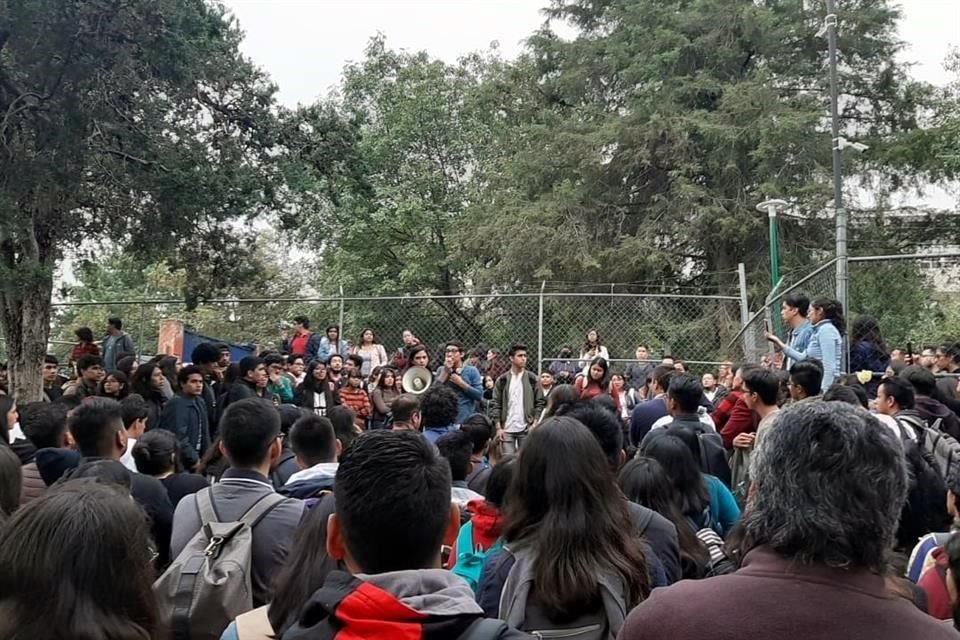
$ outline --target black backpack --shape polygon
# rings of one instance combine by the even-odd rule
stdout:
[[[721,435],[717,432],[706,429],[698,429],[697,434],[700,450],[700,464],[703,472],[716,476],[729,488],[732,481],[731,469]]]
[[[942,531],[949,528],[950,518],[946,511],[945,504],[946,486],[936,462],[931,454],[925,450],[921,444],[910,438],[900,419],[896,420],[905,455],[909,477],[907,500],[902,509],[897,534],[897,548],[909,550],[914,546],[919,538],[932,531]],[[920,432],[917,437],[922,438],[924,433]]]

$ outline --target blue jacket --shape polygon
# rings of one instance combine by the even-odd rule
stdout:
[[[638,446],[650,430],[656,421],[668,415],[668,412],[665,399],[661,397],[645,401],[637,404],[634,408],[631,414],[630,439],[632,444]]]
[[[866,341],[861,341],[851,346],[849,360],[849,371],[852,373],[865,370],[875,372],[884,372],[889,364],[889,356],[876,347],[874,344]]]
[[[329,340],[327,337],[323,337],[320,341],[316,354],[316,359],[322,362],[326,363],[331,353],[331,345]],[[337,350],[337,355],[339,355],[345,360],[349,354],[348,353],[348,346],[346,341],[341,339],[339,342]]]
[[[787,356],[795,361],[810,359],[817,359],[822,363],[824,372],[821,389],[824,393],[832,385],[842,368],[842,336],[831,320],[823,320],[814,326],[814,331],[806,350],[801,352],[785,345],[784,352]]]
[[[196,465],[202,455],[209,447],[211,442],[209,430],[209,422],[207,414],[207,406],[202,397],[190,398],[179,394],[166,403],[154,428],[164,429],[175,434],[179,442],[181,457],[186,468],[191,469]]]
[[[458,430],[458,425],[449,425],[444,427],[428,428],[424,428],[422,434],[427,440],[433,444],[442,436],[448,433]]]
[[[704,478],[710,501],[710,512],[714,530],[722,537],[726,536],[740,518],[741,511],[733,495],[720,479],[713,475],[705,474]]]
[[[790,336],[788,344],[794,350],[800,352],[806,351],[814,332],[814,328],[809,320],[805,320],[802,324],[790,332]],[[796,362],[788,356],[786,364],[787,371]]]

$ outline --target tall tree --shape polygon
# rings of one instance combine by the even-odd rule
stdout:
[[[221,5],[202,0],[89,0],[81,3],[52,0],[0,1],[0,190],[0,314],[15,391],[26,400],[40,397],[39,367],[48,341],[54,268],[64,252],[96,253],[104,245],[169,259],[176,267],[188,262],[203,267],[211,276],[222,277],[228,269],[217,261],[231,254],[235,234],[228,221],[262,211],[274,197],[273,178],[277,131],[272,84],[237,51],[242,34]]]
[[[489,115],[476,107],[475,93],[480,87],[483,60],[476,55],[452,66],[425,54],[389,50],[382,36],[372,39],[361,62],[346,66],[341,91],[307,115],[316,144],[297,144],[303,164],[295,184],[304,200],[286,221],[300,228],[312,245],[320,249],[323,256],[323,281],[355,294],[402,292],[447,295],[459,293],[468,287],[458,245],[467,205],[477,198],[476,181],[471,177],[483,154]],[[468,340],[480,340],[480,330],[476,320],[477,308],[466,309],[453,300],[434,299],[458,333]],[[339,167],[333,176],[330,159],[332,149],[339,149]],[[313,178],[311,168],[322,174],[322,179]]]
[[[532,276],[586,282],[649,282],[674,291],[678,285],[716,285],[730,279],[739,261],[754,266],[754,281],[768,283],[766,217],[754,209],[757,203],[772,196],[789,200],[793,211],[782,230],[783,260],[791,267],[804,267],[831,250],[832,224],[824,207],[830,197],[831,153],[826,41],[816,34],[827,12],[822,0],[552,0],[548,23],[529,40],[527,89],[503,91],[499,107],[517,126],[507,129],[501,143],[513,149],[491,175],[489,197],[477,203],[476,257],[484,266],[477,278],[508,283]],[[877,148],[920,126],[918,116],[934,98],[929,87],[911,80],[895,58],[901,47],[894,34],[899,13],[887,0],[855,0],[839,4],[842,134]],[[849,175],[870,163],[870,153],[864,158],[843,157]],[[576,36],[565,40],[553,30],[556,22],[572,26]],[[503,248],[502,260],[490,265],[486,258]],[[901,174],[915,169],[907,164],[891,172]]]

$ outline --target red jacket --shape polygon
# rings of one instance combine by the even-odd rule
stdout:
[[[734,405],[725,423],[720,432],[724,445],[728,449],[733,449],[733,441],[740,433],[751,433],[756,431],[758,423],[757,416],[746,404],[742,394],[737,395],[741,395]]]
[[[925,593],[927,597],[927,610],[929,615],[942,620],[948,620],[953,618],[953,610],[946,582],[946,572],[948,564],[948,558],[942,546],[931,552],[936,563],[923,572],[917,584]]]
[[[94,343],[79,342],[74,346],[71,357],[71,362],[77,363],[84,355],[90,354],[100,356],[100,347]]]
[[[608,390],[604,390],[600,385],[594,382],[586,383],[586,377],[578,377],[575,383],[575,387],[581,399],[589,400],[599,396],[605,394],[611,397],[616,405],[617,415],[619,415],[621,408],[619,398],[617,394],[611,394]]]

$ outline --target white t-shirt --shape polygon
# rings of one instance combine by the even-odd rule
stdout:
[[[665,428],[673,423],[674,417],[670,415],[668,415],[659,419],[652,425],[651,430],[656,429]],[[704,412],[698,412],[699,421],[704,425],[709,427],[711,431],[716,431],[716,427],[710,416]]]
[[[508,393],[508,410],[506,423],[503,430],[508,433],[516,433],[523,432],[527,427],[524,410],[523,393],[523,379],[525,372],[516,375],[511,369]]]
[[[132,438],[128,438],[126,450],[119,460],[126,468],[132,472],[137,472],[136,465],[132,453],[133,448],[136,443],[136,439]]]

